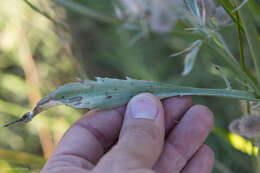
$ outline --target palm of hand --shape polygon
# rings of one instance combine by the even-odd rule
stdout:
[[[192,100],[188,97],[174,97],[166,99],[162,101],[150,94],[145,93],[134,97],[127,106],[105,111],[91,111],[85,116],[72,125],[63,137],[52,156],[48,161],[41,172],[44,173],[66,173],[72,172],[83,173],[87,172],[96,173],[101,173],[108,172],[115,173],[120,172],[131,173],[194,173],[210,173],[214,163],[214,153],[208,146],[203,144],[213,125],[213,115],[209,109],[201,105],[192,106]],[[132,115],[136,110],[131,111],[130,104],[135,106],[140,117]],[[153,117],[145,117],[144,113],[150,113],[156,115]],[[146,101],[146,105],[142,104]],[[135,101],[139,99],[138,103]]]

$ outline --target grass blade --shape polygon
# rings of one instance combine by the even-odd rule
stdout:
[[[229,0],[219,0],[220,3],[225,10],[234,22],[237,23],[236,17],[235,16],[233,12],[231,11],[235,8],[234,7]]]
[[[252,15],[250,9],[248,8],[248,4],[246,4],[239,10],[241,22],[243,23],[245,33],[247,41],[249,46],[250,52],[252,56],[256,71],[257,81],[258,79],[258,84],[260,84],[260,43],[258,38],[258,34],[254,22],[253,24]]]

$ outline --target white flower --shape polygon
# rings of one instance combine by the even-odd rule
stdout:
[[[184,17],[186,12],[183,0],[153,0],[152,6],[151,9],[151,14],[149,22],[151,29],[156,32],[167,32],[171,30],[178,20],[179,19]]]
[[[127,16],[130,21],[135,21],[136,19],[141,20],[146,20],[149,25],[151,30],[157,32],[161,33],[168,32],[173,28],[179,19],[190,18],[188,19],[194,23],[199,22],[204,24],[213,17],[214,17],[219,24],[222,24],[221,21],[227,21],[228,16],[225,11],[222,7],[216,7],[216,6],[213,0],[196,0],[200,16],[194,16],[194,14],[185,2],[185,0],[120,0],[123,7],[123,13]],[[223,17],[226,20],[222,20]],[[222,22],[225,23],[227,22]]]
[[[125,13],[129,16],[133,18],[143,18],[148,11],[149,11],[150,1],[151,0],[121,0],[122,6],[124,7]]]

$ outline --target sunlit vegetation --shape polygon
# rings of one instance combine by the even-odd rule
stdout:
[[[123,78],[127,76],[138,79],[152,80],[202,88],[227,88],[227,84],[235,89],[259,92],[259,71],[254,64],[259,65],[259,51],[257,47],[259,41],[260,13],[260,3],[256,0],[247,1],[240,7],[240,2],[232,0],[233,7],[239,7],[237,11],[230,10],[230,1],[220,0],[215,3],[217,7],[207,6],[206,10],[210,16],[206,16],[200,21],[196,20],[196,8],[192,15],[186,11],[191,17],[187,19],[169,17],[173,13],[166,14],[168,25],[163,25],[143,11],[137,11],[134,16],[126,0],[117,0],[110,1],[104,0],[49,0],[45,1],[29,0],[1,0],[0,5],[0,118],[1,125],[19,118],[24,113],[32,109],[36,102],[58,86],[66,83],[76,81],[76,78],[92,79],[96,76]],[[73,109],[65,106],[56,107],[38,116],[31,122],[27,124],[20,124],[7,128],[0,128],[0,172],[38,172],[50,156],[59,140],[70,125],[83,115],[84,110]],[[254,146],[255,141],[229,132],[228,127],[231,121],[249,113],[259,114],[258,109],[252,109],[249,102],[223,98],[201,97],[197,96],[193,98],[195,104],[204,104],[210,107],[215,116],[215,126],[206,143],[214,149],[217,158],[213,173],[226,172],[234,172],[238,173],[259,171],[258,149]],[[210,26],[204,24],[208,19],[212,22]],[[238,62],[238,66],[234,66],[233,58]],[[218,65],[221,70],[217,70],[212,64]],[[183,13],[184,6],[176,14]],[[128,13],[124,15],[125,9],[129,7]],[[156,15],[159,11],[149,11]],[[211,14],[212,10],[216,10],[215,14]],[[198,32],[193,32],[196,28]],[[123,1],[127,4],[122,5]]]

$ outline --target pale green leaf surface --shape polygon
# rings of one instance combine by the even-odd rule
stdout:
[[[170,55],[170,57],[175,57],[190,51],[195,47],[199,45],[198,44],[202,43],[201,42],[201,40],[197,40],[193,42],[193,44],[192,42],[190,46],[181,51]]]
[[[199,8],[197,4],[197,1],[195,0],[186,0],[186,2],[188,6],[193,14],[194,15],[199,18],[200,18],[200,12]]]
[[[202,41],[201,40],[197,40],[191,44],[193,45],[191,46],[194,46],[190,52],[186,55],[184,63],[185,64],[184,68],[184,72],[183,70],[182,75],[184,75],[184,76],[189,74],[193,68],[197,55],[202,44]]]
[[[96,81],[88,80],[72,83],[67,84],[59,87],[54,91],[49,94],[41,100],[37,104],[33,111],[27,113],[20,119],[4,126],[6,127],[12,125],[18,122],[27,122],[31,120],[34,116],[41,112],[46,110],[51,107],[60,105],[64,104],[71,107],[75,108],[102,109],[108,109],[123,105],[127,103],[132,97],[140,93],[147,92],[151,93],[160,98],[160,99],[175,96],[193,95],[210,96],[217,96],[241,99],[256,101],[260,101],[255,95],[256,94],[250,92],[230,89],[208,89],[187,87],[183,87],[170,84],[162,83],[151,81],[137,80],[129,78],[125,80],[106,78],[96,78]]]

